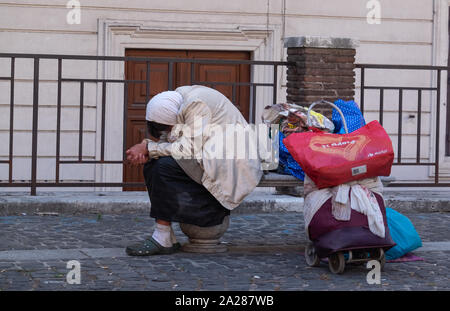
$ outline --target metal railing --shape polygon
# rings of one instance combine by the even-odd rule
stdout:
[[[149,100],[149,91],[150,67],[152,63],[168,63],[168,89],[173,90],[173,68],[176,63],[191,63],[191,84],[200,84],[216,87],[220,85],[227,85],[232,87],[232,102],[236,100],[236,88],[243,86],[250,87],[250,121],[255,122],[256,92],[258,87],[272,87],[272,96],[271,100],[274,105],[277,101],[277,91],[280,78],[278,68],[291,64],[287,62],[263,61],[195,59],[165,58],[95,56],[0,53],[0,59],[10,59],[10,73],[7,77],[0,73],[0,81],[10,81],[9,121],[9,152],[6,160],[0,160],[0,164],[8,164],[8,178],[0,177],[0,187],[30,187],[31,195],[35,195],[37,187],[143,187],[144,183],[128,182],[103,182],[77,181],[71,182],[61,181],[60,172],[61,165],[68,164],[122,164],[125,158],[127,130],[127,118],[128,84],[146,84],[146,99]],[[434,183],[393,183],[389,186],[450,186],[450,183],[441,182],[439,175],[440,106],[441,90],[441,73],[448,67],[425,66],[379,65],[359,64],[355,66],[361,72],[360,99],[360,108],[364,113],[365,107],[365,90],[379,90],[380,94],[379,109],[379,120],[382,125],[385,109],[384,94],[386,90],[398,90],[399,95],[397,157],[396,166],[434,166],[435,170]],[[55,163],[55,176],[53,181],[39,182],[37,174],[38,146],[39,98],[40,66],[43,59],[57,60],[57,66],[56,127]],[[31,159],[31,180],[13,180],[14,144],[14,127],[16,64],[16,59],[31,59],[33,63],[33,76],[32,80],[33,90],[32,102]],[[147,73],[146,80],[106,79],[68,78],[63,76],[63,64],[68,60],[118,62],[134,61],[145,62]],[[194,64],[242,64],[249,65],[251,73],[254,66],[269,66],[273,68],[273,76],[272,81],[260,83],[252,82],[229,82],[195,81]],[[63,83],[78,83],[80,88],[79,109],[80,114],[78,128],[78,154],[75,160],[64,160],[61,156],[61,133],[62,87]],[[121,160],[105,160],[106,119],[107,97],[106,89],[108,84],[119,84],[124,86],[123,103],[123,154]],[[100,104],[98,108],[101,116],[99,157],[94,160],[83,160],[83,123],[85,87],[89,82],[100,86]],[[375,86],[366,84],[365,75],[367,70],[420,70],[436,72],[436,87],[411,87]],[[417,143],[416,162],[402,162],[403,94],[404,90],[417,91],[418,95],[417,111],[418,119],[416,139]],[[435,114],[436,118],[435,139],[435,157],[433,162],[421,162],[421,149],[422,91],[431,91],[436,92]]]
[[[250,121],[255,123],[256,92],[258,87],[272,87],[272,102],[276,103],[277,95],[279,66],[286,66],[288,62],[237,60],[193,59],[149,57],[133,57],[64,55],[0,53],[0,59],[10,59],[10,76],[0,76],[0,80],[10,81],[10,100],[9,151],[8,160],[1,160],[0,164],[9,164],[8,180],[3,180],[0,176],[0,187],[30,187],[31,195],[35,195],[37,187],[142,187],[146,184],[134,182],[91,182],[87,181],[67,182],[60,181],[60,166],[66,164],[119,164],[124,163],[126,147],[127,128],[126,124],[127,116],[128,84],[146,84],[146,98],[148,102],[150,94],[150,67],[152,63],[168,63],[168,89],[173,91],[173,73],[174,65],[180,63],[191,63],[190,79],[192,84],[206,85],[214,88],[221,85],[227,85],[232,87],[232,103],[236,98],[236,88],[244,86],[250,88]],[[13,179],[14,117],[15,67],[16,59],[33,59],[33,76],[32,123],[31,176],[30,181],[18,181]],[[38,127],[40,68],[41,60],[49,60],[57,60],[57,81],[56,116],[55,175],[54,182],[38,182],[37,172],[38,148]],[[125,63],[129,61],[145,62],[147,74],[145,80],[108,79],[66,78],[63,75],[63,65],[66,60],[121,62]],[[106,89],[108,84],[124,84],[123,109],[124,116],[123,133],[123,160],[105,160],[105,115],[107,103]],[[78,160],[61,160],[61,121],[62,99],[62,83],[78,83],[80,87],[79,109],[78,152]],[[195,81],[195,64],[230,64],[256,66],[269,66],[273,68],[273,80],[267,83],[251,82],[229,82]],[[83,138],[84,90],[87,83],[101,84],[101,111],[100,156],[98,160],[83,160]]]
[[[396,160],[392,165],[399,166],[410,166],[414,167],[421,166],[434,166],[434,182],[402,183],[393,183],[389,186],[398,187],[412,187],[435,186],[450,187],[450,182],[441,182],[439,174],[440,152],[440,141],[441,137],[440,130],[441,106],[440,108],[441,96],[442,71],[448,71],[448,67],[440,66],[402,65],[386,65],[364,64],[357,64],[356,66],[360,71],[360,109],[364,115],[365,109],[365,90],[379,90],[379,112],[378,121],[383,125],[385,109],[385,91],[390,90],[398,91],[398,102],[397,145]],[[392,70],[418,70],[435,74],[435,86],[427,87],[403,86],[379,86],[366,84],[366,74],[368,70],[387,70],[392,72]],[[403,96],[405,91],[417,91],[417,121],[416,144],[416,157],[414,162],[402,162],[403,125]],[[434,160],[427,162],[421,161],[422,113],[422,94],[425,91],[435,92],[435,101],[431,103],[430,115],[434,111],[435,120],[434,121],[435,126],[434,131]],[[430,116],[430,123],[432,121]]]

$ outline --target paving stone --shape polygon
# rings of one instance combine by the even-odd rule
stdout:
[[[81,266],[81,285],[66,284],[66,276],[69,271],[66,267],[68,258],[12,258],[0,261],[0,290],[236,290],[240,291],[269,290],[450,290],[450,251],[442,245],[442,250],[436,249],[417,253],[424,261],[401,263],[387,263],[379,285],[368,285],[366,279],[368,270],[363,266],[348,266],[343,275],[333,275],[325,263],[316,268],[308,267],[301,252],[306,242],[303,218],[300,213],[278,214],[233,215],[229,229],[223,238],[233,251],[222,254],[201,254],[177,253],[171,256],[127,257],[120,252],[127,244],[143,239],[149,235],[155,223],[146,215],[139,214],[103,215],[99,221],[96,215],[50,217],[34,216],[0,217],[0,252],[15,250],[35,250],[49,253],[49,250],[58,250],[62,253],[75,250],[84,250],[85,257],[79,258]],[[424,242],[450,242],[450,213],[412,213],[407,214],[419,232]],[[180,241],[186,241],[178,226],[173,227]]]

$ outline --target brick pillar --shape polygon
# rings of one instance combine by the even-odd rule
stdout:
[[[304,37],[290,37],[285,39],[285,47],[287,47],[287,61],[294,64],[288,67],[287,74],[287,102],[297,104],[303,106],[308,106],[315,101],[322,99],[333,102],[338,99],[349,100],[353,100],[355,93],[355,49],[358,44],[356,40],[344,38]],[[331,118],[331,110],[330,106],[316,106],[314,110],[322,113]]]

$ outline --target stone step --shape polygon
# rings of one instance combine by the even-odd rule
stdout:
[[[150,204],[147,192],[122,192],[118,191],[102,192],[78,192],[74,191],[48,192],[41,191],[37,196],[30,196],[28,192],[6,192],[0,193],[0,216],[28,214],[32,215],[42,213],[49,215],[55,214],[111,214],[134,213],[148,213],[150,209]],[[384,197],[387,205],[401,212],[450,212],[450,203],[449,188],[385,188]],[[293,212],[303,212],[303,197],[276,194],[275,188],[257,188],[233,212],[237,214],[274,213]]]

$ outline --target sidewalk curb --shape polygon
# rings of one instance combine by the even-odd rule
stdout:
[[[74,215],[87,214],[117,214],[138,213],[147,214],[150,210],[150,203],[146,192],[44,192],[32,197],[26,193],[0,193],[0,216],[19,215],[34,215],[40,213],[55,214],[70,214]],[[400,212],[450,212],[450,196],[447,197],[446,193],[427,193],[410,191],[409,193],[401,192],[389,192],[384,195],[386,205]],[[241,205],[233,210],[231,214],[281,213],[294,212],[303,213],[303,197],[275,194],[270,192],[256,191],[248,196]]]
[[[391,191],[384,191],[384,197],[386,205],[387,206],[400,212],[414,212],[418,213],[435,212],[450,212],[450,196],[449,192],[445,190],[437,191],[416,191],[412,190],[404,191]]]
[[[42,214],[70,214],[74,215],[87,214],[116,214],[137,213],[148,214],[150,211],[150,204],[148,196],[146,192],[99,192],[81,193],[56,192],[52,193],[42,193],[33,197],[26,194],[10,193],[6,194],[0,194],[0,216],[18,215],[25,214],[29,215]],[[285,195],[276,195],[269,193],[256,192],[249,195],[238,207],[233,210],[233,214],[247,214],[281,212],[303,212],[303,198],[296,197]]]

